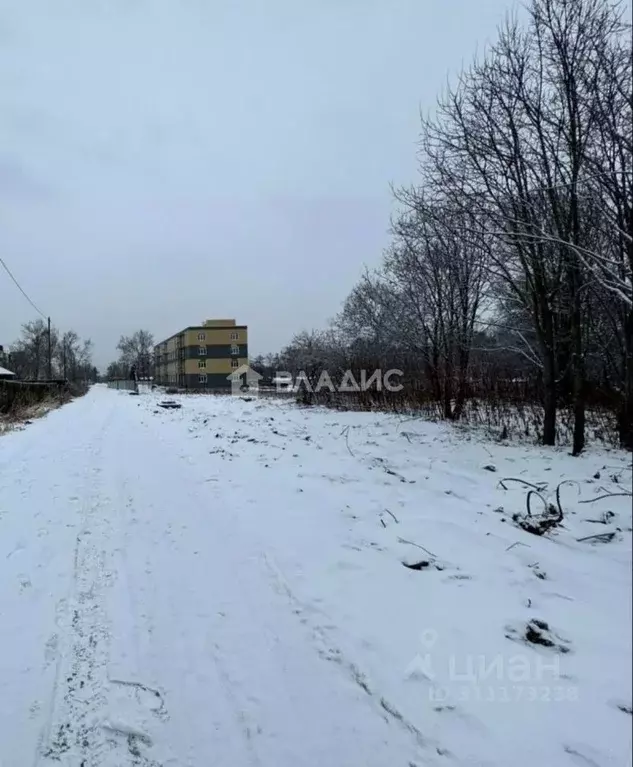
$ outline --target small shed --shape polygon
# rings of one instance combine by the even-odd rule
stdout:
[[[0,367],[0,380],[12,380],[16,378],[15,374],[9,370],[1,366]]]

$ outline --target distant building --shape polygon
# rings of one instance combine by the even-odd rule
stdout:
[[[188,327],[156,345],[154,349],[154,380],[157,385],[170,385],[188,389],[231,389],[230,375],[243,365],[248,365],[248,350],[247,325],[237,325],[235,319],[215,319],[206,321],[201,325]]]
[[[0,380],[9,380],[17,378],[15,374],[4,366],[7,362],[7,355],[5,354],[4,347],[0,344]]]
[[[1,366],[0,367],[0,380],[11,380],[16,378],[15,374],[9,370]]]

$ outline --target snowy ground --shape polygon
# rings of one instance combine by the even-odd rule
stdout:
[[[154,394],[138,396],[96,387],[85,397],[0,440],[0,766],[5,767],[424,767],[428,765],[620,767],[631,763],[631,498],[617,496],[587,504],[580,502],[631,487],[630,455],[604,449],[573,460],[564,451],[470,441],[444,426],[380,415],[297,409],[287,402],[183,396],[181,410],[161,410]],[[544,485],[548,502],[562,480],[576,480],[561,487],[564,526],[541,538],[518,529],[511,514],[524,511],[527,487],[515,482],[498,487],[504,476]],[[612,541],[576,539],[612,531]]]

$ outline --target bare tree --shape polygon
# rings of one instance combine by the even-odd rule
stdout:
[[[596,50],[587,77],[590,85],[595,85],[595,98],[591,102],[595,121],[597,137],[590,145],[587,158],[589,182],[600,200],[603,247],[594,252],[581,254],[594,283],[599,286],[604,297],[602,307],[607,314],[616,352],[613,366],[622,395],[618,416],[621,445],[633,450],[633,109],[633,80],[631,62],[631,27],[629,23],[607,37]]]
[[[57,348],[56,360],[61,376],[66,380],[70,379],[74,381],[77,376],[78,359],[80,352],[80,339],[76,332],[71,330],[63,334]]]
[[[116,361],[110,363],[107,367],[106,374],[106,378],[109,380],[126,378],[129,374],[129,366],[125,365],[121,361]]]
[[[406,297],[405,307],[417,318],[417,348],[422,354],[437,397],[442,400],[445,418],[459,418],[466,400],[470,357],[475,326],[482,304],[487,275],[487,253],[483,248],[463,240],[460,210],[443,201],[429,201],[420,189],[402,189],[396,198],[406,207],[392,225],[397,242],[385,259],[385,269],[399,285],[401,295]]]
[[[333,380],[345,370],[345,356],[333,330],[327,331],[304,331],[295,335],[290,344],[283,349],[279,356],[279,363],[285,371],[289,372],[295,376],[301,374],[305,376],[304,384],[307,389],[312,389],[322,380],[322,376],[327,375]]]
[[[334,321],[335,326],[339,328],[348,342],[362,340],[377,349],[402,349],[407,347],[411,340],[411,318],[407,311],[406,302],[401,289],[394,281],[391,275],[383,269],[372,272],[366,271],[345,301],[341,311]]]
[[[120,352],[120,357],[119,361],[126,369],[126,375],[129,375],[130,368],[135,364],[137,371],[138,378],[144,378],[149,377],[152,373],[152,362],[154,341],[153,334],[149,331],[140,329],[130,336],[121,336],[117,348]]]
[[[12,345],[8,360],[17,376],[25,379],[38,380],[48,376],[48,326],[43,320],[39,319],[23,325],[21,337]],[[92,361],[92,341],[82,340],[75,331],[68,331],[62,334],[55,327],[51,327],[52,372],[54,376],[70,380],[94,380],[95,376]]]
[[[15,373],[23,378],[37,380],[47,376],[48,345],[48,330],[47,325],[42,318],[23,324],[21,337],[12,346],[10,352],[11,362]],[[58,334],[55,328],[51,328],[51,350],[54,355],[57,344]]]
[[[630,25],[623,23],[622,7],[603,0],[530,0],[525,26],[510,18],[500,29],[497,41],[441,97],[436,115],[423,119],[419,153],[419,179],[415,187],[395,191],[400,210],[392,222],[393,241],[377,271],[365,273],[351,292],[333,325],[337,332],[329,338],[314,333],[296,337],[282,355],[288,365],[317,368],[324,365],[402,364],[419,407],[432,396],[444,418],[460,418],[473,391],[512,399],[518,391],[528,402],[543,404],[531,419],[545,444],[556,444],[559,409],[573,412],[573,453],[584,450],[586,409],[606,403],[618,412],[620,443],[633,448],[633,139]]]
[[[599,51],[622,29],[619,13],[601,0],[531,0],[527,29],[510,20],[500,31],[499,39],[482,61],[474,63],[462,76],[458,85],[441,99],[438,118],[423,121],[423,173],[465,209],[486,222],[483,232],[496,236],[497,244],[490,249],[491,264],[509,293],[532,317],[545,389],[544,443],[553,444],[555,440],[556,408],[561,376],[569,377],[575,413],[574,453],[579,453],[584,446],[586,333],[584,326],[589,290],[586,254],[595,253],[595,201],[589,193],[588,160],[595,142],[600,140],[596,90],[601,75]],[[568,351],[564,370],[560,369],[562,347]],[[473,226],[469,234],[478,236],[483,229]]]

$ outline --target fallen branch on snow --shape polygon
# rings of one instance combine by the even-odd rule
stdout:
[[[516,546],[527,546],[529,545],[522,542],[518,541],[508,546],[505,550],[506,552],[510,550]]]
[[[541,492],[546,489],[548,483],[541,483],[537,485],[531,483],[519,478],[508,477],[502,479],[498,481],[498,486],[501,486],[505,490],[509,489],[504,485],[505,482],[509,482],[511,481],[520,483],[524,485],[532,488],[537,491]]]
[[[577,542],[581,542],[591,540],[600,540],[604,542],[610,542],[615,537],[616,533],[615,531],[611,531],[607,532],[588,536],[577,539],[576,538]]]
[[[430,556],[436,559],[436,555],[435,555],[427,549],[420,545],[414,542],[398,537],[398,541],[401,543],[408,544],[416,547],[422,550]]]
[[[389,509],[385,508],[384,511],[385,511],[393,518],[394,522],[399,523],[399,521],[396,517]]]
[[[355,457],[354,454],[349,446],[349,434],[350,426],[346,426],[343,430],[342,429],[341,436],[345,435],[346,446],[349,452],[352,457]]]
[[[617,492],[615,493],[609,493],[596,497],[596,498],[579,501],[579,503],[585,504],[589,503],[593,503],[606,498],[622,496],[627,497],[632,497],[633,494],[629,492]]]

